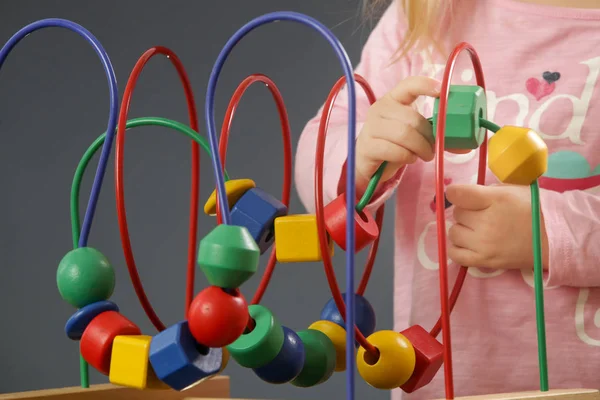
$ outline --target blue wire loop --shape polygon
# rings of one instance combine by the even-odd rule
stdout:
[[[64,28],[72,31],[83,37],[94,49],[101,61],[109,84],[110,100],[110,110],[109,114],[106,138],[101,154],[81,229],[79,247],[85,247],[87,244],[107,165],[116,129],[119,104],[117,81],[113,67],[107,54],[99,41],[85,28],[71,21],[62,19],[53,18],[36,21],[24,27],[12,36],[0,50],[0,71],[8,55],[17,44],[24,38],[33,32],[40,29],[50,27]]]
[[[227,58],[233,49],[246,34],[258,27],[272,22],[287,21],[299,23],[315,30],[327,40],[335,52],[340,62],[345,75],[348,92],[348,151],[346,193],[355,193],[355,141],[356,119],[356,95],[353,69],[349,58],[341,43],[329,29],[318,21],[301,13],[289,12],[274,12],[253,19],[236,32],[228,41],[217,58],[210,76],[206,93],[205,114],[208,136],[211,150],[213,167],[220,204],[224,205],[228,203],[225,190],[225,186],[217,142],[214,111],[215,92],[220,73]],[[349,250],[346,254],[346,349],[347,371],[346,381],[347,391],[347,400],[354,400],[354,382],[355,366],[354,345],[355,341],[354,334],[354,252]],[[355,234],[353,214],[348,212],[346,226],[346,242],[349,249],[353,249],[355,244]],[[231,224],[229,207],[221,207],[223,224]],[[355,196],[347,195],[347,209],[352,211],[355,207]]]

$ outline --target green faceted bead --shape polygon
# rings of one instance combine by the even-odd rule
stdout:
[[[249,232],[245,227],[221,224],[216,227],[206,236],[201,240],[198,255],[198,263],[211,285],[232,289],[239,287],[257,271],[260,254],[259,248]]]
[[[248,309],[250,316],[255,322],[255,327],[251,332],[242,334],[238,339],[227,347],[231,357],[235,359],[237,363],[244,367],[251,368],[258,368],[267,364],[273,360],[279,353],[284,343],[284,331],[278,320],[274,316],[267,308],[261,305],[250,305]]]
[[[317,385],[324,382],[330,378],[334,371],[336,363],[336,351],[333,343],[328,336],[320,331],[310,329],[297,332],[304,345],[305,353],[305,360],[304,365],[300,374],[291,384],[298,387],[309,387]]]
[[[89,247],[81,247],[73,250],[66,254],[61,261],[58,267],[57,274],[57,284],[61,297],[70,304],[77,308],[80,308],[95,302],[109,299],[113,292],[115,285],[115,273],[113,268],[106,257],[97,250]]]
[[[479,119],[487,117],[487,102],[485,92],[482,87],[471,85],[451,85],[447,104],[447,108],[445,130],[445,149],[476,149],[481,145],[485,136],[485,129],[480,127]],[[439,103],[439,97],[434,102],[433,123],[433,133],[435,138],[437,124]]]

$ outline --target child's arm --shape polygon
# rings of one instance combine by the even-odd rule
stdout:
[[[385,13],[371,34],[362,52],[360,63],[355,72],[363,76],[370,84],[377,98],[381,97],[405,77],[409,75],[409,62],[406,57],[394,63],[394,54],[399,47],[402,30],[399,23],[397,1],[393,4]],[[345,189],[345,176],[341,176],[347,153],[347,116],[348,110],[347,93],[344,89],[340,94],[331,113],[325,148],[324,171],[324,200],[326,204],[336,198]],[[307,210],[314,213],[314,174],[315,154],[318,130],[322,109],[320,109],[316,116],[308,122],[299,140],[295,164],[295,181],[300,198]],[[357,134],[361,131],[369,106],[369,102],[361,87],[357,85]],[[371,207],[381,203],[391,195],[392,190],[387,190],[399,182],[401,171],[378,190],[371,203]]]
[[[580,191],[570,191],[562,193],[545,190],[541,190],[541,206],[544,219],[549,251],[548,264],[549,275],[547,281],[547,285],[552,286],[600,287],[600,199],[596,195]]]

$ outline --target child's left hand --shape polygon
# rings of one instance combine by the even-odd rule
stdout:
[[[533,264],[531,208],[530,188],[526,186],[500,185],[492,186],[470,185],[452,185],[447,187],[446,194],[448,201],[453,204],[455,224],[448,231],[448,257],[457,264],[469,267],[478,267],[500,269],[531,269]],[[548,268],[548,241],[542,217],[542,248],[544,269]]]

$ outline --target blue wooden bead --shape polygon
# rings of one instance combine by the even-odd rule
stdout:
[[[68,337],[73,340],[80,340],[86,328],[93,319],[100,314],[106,311],[114,311],[118,312],[119,310],[118,306],[114,303],[110,301],[99,301],[85,306],[76,311],[68,320],[65,326],[65,331]]]
[[[301,373],[304,363],[305,357],[304,346],[299,336],[292,330],[283,325],[284,337],[284,342],[282,347],[277,356],[269,363],[261,367],[253,369],[257,376],[264,381],[273,384],[281,384],[289,382],[295,379]]]
[[[150,346],[149,359],[153,369],[159,379],[175,390],[181,391],[203,379],[216,374],[220,371],[223,358],[223,352],[221,348],[209,348],[201,345],[196,342],[190,332],[187,321],[183,321],[171,326],[153,337]]]
[[[366,298],[355,293],[355,323],[362,334],[366,337],[370,335],[375,331],[376,321],[376,316],[373,308]],[[334,322],[345,329],[345,323],[339,311],[333,298],[331,298],[321,311],[320,319]],[[345,292],[343,295],[344,299],[347,298]]]
[[[267,251],[274,241],[274,222],[277,217],[287,215],[287,207],[277,199],[260,188],[254,188],[249,190],[236,202],[231,211],[231,224],[246,227],[257,244],[261,254]]]

